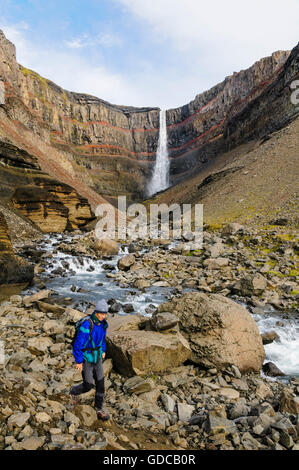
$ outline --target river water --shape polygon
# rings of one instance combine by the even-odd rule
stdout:
[[[96,303],[99,298],[104,298],[108,301],[112,298],[123,305],[132,304],[133,313],[138,313],[149,318],[158,305],[166,301],[170,298],[173,288],[153,287],[147,288],[144,293],[131,287],[123,287],[107,276],[108,271],[102,265],[109,264],[113,273],[118,272],[117,261],[128,252],[127,247],[120,247],[119,254],[103,260],[95,260],[89,257],[79,256],[79,257],[64,253],[58,249],[58,245],[62,242],[66,243],[73,238],[61,234],[54,236],[46,236],[38,247],[53,255],[43,259],[47,264],[45,276],[45,288],[52,289],[59,298],[71,298],[70,306],[85,312],[91,302]],[[295,376],[299,376],[299,315],[278,312],[271,308],[265,310],[263,314],[252,314],[257,324],[261,334],[265,332],[275,331],[279,338],[269,345],[265,345],[266,357],[265,362],[273,362],[280,370],[286,374],[285,380]],[[52,274],[58,268],[63,268],[64,272],[63,276]],[[27,294],[34,293],[37,289],[33,287],[22,293]],[[122,309],[117,313],[126,315],[126,311]],[[72,291],[72,286],[76,287],[76,291]],[[147,251],[145,247],[140,253]],[[185,289],[186,293],[192,289]]]

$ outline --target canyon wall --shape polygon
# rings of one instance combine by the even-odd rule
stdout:
[[[171,161],[171,175],[172,183],[176,183],[198,171],[202,165],[210,162],[218,155],[242,143],[254,138],[260,138],[285,124],[296,111],[290,100],[291,91],[290,87],[291,81],[295,79],[298,74],[298,46],[292,52],[280,51],[274,53],[269,57],[260,60],[247,70],[235,73],[210,90],[196,96],[195,100],[185,106],[167,111],[167,119],[169,139],[169,150]],[[270,99],[269,90],[273,91]]]
[[[66,91],[52,82],[17,64],[14,47],[0,31],[0,77],[5,83],[5,104],[0,107],[0,136],[7,138],[15,145],[35,156],[42,171],[60,181],[73,187],[80,195],[88,200],[93,209],[104,199],[113,202],[118,195],[126,195],[129,202],[144,199],[145,187],[150,178],[155,160],[159,134],[159,108],[138,108],[114,105],[93,96]],[[231,147],[252,138],[258,138],[291,118],[294,111],[290,102],[290,82],[298,73],[298,46],[292,53],[281,51],[257,62],[249,69],[232,75],[210,90],[200,94],[188,105],[167,111],[169,153],[171,161],[170,174],[171,184],[176,183],[199,171],[202,165],[210,162],[218,155]],[[270,98],[270,109],[266,101]]]

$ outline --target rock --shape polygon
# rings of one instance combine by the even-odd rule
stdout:
[[[50,415],[56,418],[61,419],[64,411],[65,410],[64,406],[60,403],[56,401],[51,400],[47,400],[47,407],[49,411],[48,412]]]
[[[105,359],[103,363],[104,377],[108,377],[108,376],[112,370],[113,366],[112,360],[110,359]]]
[[[35,338],[30,338],[28,341],[28,347],[29,351],[36,355],[41,355],[47,353],[49,347],[53,345],[53,343],[51,339],[46,337],[33,337]]]
[[[83,426],[85,426],[89,427],[96,423],[97,421],[97,414],[95,410],[95,409],[88,405],[78,405],[76,408],[76,412],[78,413],[80,420]]]
[[[22,428],[26,424],[30,417],[30,413],[26,412],[27,413],[17,413],[10,416],[7,423],[10,426],[16,426]]]
[[[50,304],[45,302],[39,301],[37,303],[39,310],[40,310],[45,313],[53,313],[57,315],[61,315],[64,313],[65,309],[65,308],[55,304]]]
[[[118,269],[122,271],[128,271],[130,268],[135,262],[135,256],[130,254],[126,255],[118,260]]]
[[[65,411],[64,414],[64,420],[68,425],[73,424],[78,428],[80,425],[80,420],[77,416],[72,413],[68,411]]]
[[[114,302],[109,303],[109,313],[118,313],[121,309],[122,307],[120,303],[116,301],[112,301]]]
[[[292,438],[287,432],[283,431],[281,431],[280,434],[280,444],[284,446],[285,448],[290,449],[294,446],[294,442]]]
[[[279,432],[284,431],[289,434],[293,436],[296,436],[297,434],[296,428],[292,423],[288,417],[282,417],[282,418],[275,421],[276,422],[272,424],[272,428],[273,428],[279,431]]]
[[[40,291],[30,296],[24,296],[23,301],[23,303],[26,305],[24,306],[29,306],[35,302],[37,302],[43,299],[46,299],[51,295],[52,291],[47,289]]]
[[[21,296],[19,295],[12,295],[9,300],[10,300],[10,302],[14,305],[21,307],[23,300]]]
[[[50,347],[50,351],[54,356],[58,356],[59,355],[63,352],[65,348],[65,344],[63,343],[57,343]]]
[[[267,375],[272,377],[285,376],[285,375],[274,363],[270,362],[264,364],[262,368],[263,372]]]
[[[151,391],[154,387],[154,384],[152,380],[145,380],[140,377],[136,376],[132,377],[125,382],[123,386],[125,392],[128,393],[133,394],[133,393],[137,395]]]
[[[35,420],[36,420],[38,424],[42,424],[47,423],[51,421],[51,417],[46,413],[44,412],[40,412],[35,415]]]
[[[26,438],[32,436],[33,432],[33,429],[30,427],[32,426],[26,425],[19,434],[18,437],[19,439],[24,438]]]
[[[237,223],[231,223],[223,227],[221,235],[223,236],[227,236],[234,235],[243,230],[244,228],[245,227]]]
[[[122,306],[124,312],[126,313],[130,313],[134,312],[134,306],[131,304],[124,304],[123,307]]]
[[[232,384],[235,389],[240,391],[244,391],[244,392],[248,391],[248,385],[246,381],[245,380],[237,379],[233,378],[232,380]]]
[[[225,397],[226,399],[231,400],[235,400],[239,399],[240,395],[239,392],[233,389],[229,388],[220,388],[219,393],[221,395]]]
[[[65,316],[66,316],[69,323],[75,323],[81,319],[82,318],[86,316],[86,313],[73,309],[69,307],[65,310]]]
[[[180,333],[172,334],[166,334],[150,331],[143,331],[139,330],[139,325],[143,319],[135,315],[128,315],[126,316],[116,315],[109,320],[109,326],[106,339],[107,353],[112,359],[115,370],[126,376],[147,374],[155,372],[159,372],[176,367],[186,361],[191,356],[191,350],[186,340]]]
[[[190,405],[183,403],[179,403],[177,404],[178,416],[179,420],[183,422],[189,422],[190,419],[195,409],[196,408],[192,405]]]
[[[256,389],[256,396],[259,398],[264,400],[265,399],[271,397],[273,397],[273,393],[270,387],[264,383],[260,381]]]
[[[47,320],[43,325],[43,331],[49,335],[54,335],[64,333],[65,329],[65,325],[61,322],[60,322],[53,320]]]
[[[149,281],[142,279],[137,279],[134,284],[134,287],[141,290],[147,288],[151,286],[151,283]]]
[[[22,450],[36,450],[42,447],[44,443],[45,439],[44,437],[40,438],[42,437],[31,436],[23,439],[20,444]]]
[[[93,250],[99,255],[101,256],[112,255],[117,255],[119,250],[119,248],[118,244],[115,240],[109,239],[99,239],[101,240],[97,240],[93,246]]]
[[[214,416],[209,414],[208,420],[207,423],[207,432],[210,434],[215,435],[220,433],[224,433],[225,435],[229,434],[233,434],[237,432],[237,428],[234,422],[230,420],[220,417]]]
[[[161,395],[161,400],[163,404],[166,411],[169,412],[173,412],[175,407],[175,401],[167,394],[165,393]]]
[[[283,412],[292,414],[297,415],[299,414],[299,396],[295,397],[286,391],[283,391],[280,401],[280,405],[279,408],[281,412]]]
[[[172,329],[175,325],[176,326],[179,320],[176,316],[168,312],[163,312],[161,313],[157,313],[153,315],[150,321],[152,328],[156,331],[160,331]]]
[[[146,402],[156,404],[159,397],[160,397],[161,393],[162,392],[158,389],[154,389],[150,391],[140,394],[139,397]]]
[[[242,295],[247,296],[257,295],[262,294],[265,290],[267,286],[267,281],[262,275],[258,273],[259,274],[249,275],[245,277],[240,280],[240,291]]]
[[[215,270],[220,269],[229,265],[229,260],[226,258],[219,258],[213,259],[215,258],[211,258],[204,261],[203,265],[209,269],[207,270]]]
[[[166,281],[157,281],[152,284],[152,285],[156,287],[168,287],[171,285]]]
[[[221,242],[217,242],[217,243],[209,247],[209,250],[211,258],[217,258],[225,252],[225,248],[223,244]]]
[[[231,369],[235,377],[237,377],[239,380],[242,376],[238,368],[234,365],[233,366],[232,364]]]
[[[234,404],[233,404],[228,413],[229,418],[232,420],[239,418],[239,417],[248,416],[248,415],[250,411],[250,407],[248,406],[243,402],[240,401]]]
[[[254,421],[253,424],[256,431],[260,431],[260,434],[266,434],[270,428],[274,421],[273,417],[271,417],[266,414],[261,413]]]
[[[34,266],[20,257],[15,255],[13,249],[10,236],[10,231],[3,213],[0,210],[0,285],[17,284],[29,284],[32,282],[34,275]]]
[[[225,368],[229,365],[236,365],[241,372],[254,371],[259,372],[263,364],[265,353],[260,334],[257,326],[250,313],[243,307],[229,299],[218,294],[207,294],[191,292],[158,306],[158,312],[171,312],[179,318],[180,330],[189,342],[192,352],[191,360],[195,363],[208,368],[217,367],[218,369]]]
[[[288,219],[286,218],[278,218],[280,219],[276,219],[271,222],[271,225],[282,226],[287,226],[288,224]]]
[[[34,357],[27,349],[21,348],[19,348],[21,349],[12,354],[9,360],[9,363],[12,364],[19,366],[21,366],[25,363],[30,362]]]
[[[258,450],[262,448],[263,447],[249,432],[245,432],[242,436],[241,440],[243,447],[244,445],[245,450]]]
[[[279,337],[276,332],[272,331],[271,332],[267,332],[262,334],[262,338],[264,346],[265,345],[270,344],[275,341],[278,341],[279,339]]]

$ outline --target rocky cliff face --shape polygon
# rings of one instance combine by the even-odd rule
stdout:
[[[194,172],[218,154],[222,153],[235,146],[275,130],[290,117],[294,111],[290,98],[291,91],[289,85],[298,72],[298,66],[291,67],[290,61],[286,62],[289,57],[289,52],[279,51],[264,59],[257,62],[249,69],[228,77],[221,83],[210,90],[197,96],[190,104],[167,112],[167,118],[169,137],[169,148],[171,160],[171,171],[172,183],[176,183]],[[270,88],[274,90],[272,102],[277,99],[276,115],[273,116],[267,93]],[[254,124],[248,122],[252,119],[252,113],[259,117]],[[285,106],[281,110],[279,104],[281,93]],[[291,57],[298,56],[298,51],[294,50]],[[281,86],[276,89],[277,80],[281,80]],[[287,73],[288,79],[280,79]],[[243,123],[240,127],[240,119],[241,115]],[[273,123],[269,127],[269,117]],[[251,132],[254,126],[255,133]]]
[[[126,195],[130,201],[144,198],[144,189],[154,165],[159,133],[159,108],[138,108],[113,105],[95,97],[66,91],[35,73],[17,64],[14,47],[0,31],[0,73],[5,85],[5,105],[0,107],[0,132],[8,137],[17,145],[35,155],[42,170],[59,180],[74,187],[80,194],[88,199],[93,209],[103,200],[99,194],[112,202],[119,194]],[[167,120],[171,166],[171,182],[175,183],[199,170],[201,166],[232,146],[269,130],[267,102],[264,98],[266,90],[273,89],[273,103],[276,99],[276,93],[281,93],[286,106],[290,91],[288,85],[299,70],[289,62],[287,72],[285,63],[291,53],[280,51],[256,63],[249,69],[228,77],[220,84],[196,97],[194,101],[183,107],[167,111]],[[281,113],[277,105],[276,125],[285,118],[285,108]],[[283,74],[289,78],[280,81],[280,88],[275,85]],[[238,128],[238,120],[242,118],[242,129]],[[247,109],[251,110],[247,124]],[[253,136],[253,124],[256,128]]]
[[[15,132],[21,126],[31,132],[30,141],[34,133],[33,147],[37,147],[36,136],[51,149],[47,153],[47,161],[43,167],[40,156],[33,149],[32,153],[37,156],[42,168],[53,176],[59,177],[60,169],[64,175],[69,172],[72,177],[74,186],[82,194],[80,184],[76,185],[75,177],[88,187],[105,196],[112,197],[119,193],[126,194],[131,200],[142,197],[144,183],[150,175],[148,161],[155,159],[159,130],[159,108],[140,108],[116,106],[95,97],[66,91],[35,73],[16,64],[15,47],[0,32],[0,73],[5,85],[5,104],[1,109],[9,120],[7,124],[12,135],[11,122],[15,125]],[[47,168],[47,163],[52,160],[61,167],[57,171]],[[85,193],[94,209],[102,200],[96,198],[95,202],[90,195]]]
[[[4,215],[0,211],[0,285],[7,285],[12,283],[15,284],[20,284],[29,283],[32,281],[34,274],[34,267],[30,264],[21,258],[14,255],[12,246],[8,227]]]
[[[60,182],[41,171],[36,158],[25,151],[19,149],[6,139],[0,139],[0,197],[2,201],[7,203],[33,222],[44,232],[60,232],[66,230],[72,230],[86,225],[93,217],[90,206],[86,198],[79,195],[72,187]]]

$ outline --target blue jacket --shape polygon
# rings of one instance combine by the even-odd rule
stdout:
[[[105,320],[98,325],[94,324],[92,331],[92,340],[93,344],[91,343],[89,334],[90,328],[90,324],[88,320],[85,320],[81,326],[75,341],[73,348],[73,353],[76,363],[81,364],[84,360],[88,362],[95,363],[99,356],[101,359],[102,353],[106,351],[106,343],[105,341],[108,324],[106,320]],[[89,348],[98,347],[101,346],[100,350],[94,351],[81,351],[85,348]]]

